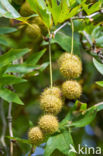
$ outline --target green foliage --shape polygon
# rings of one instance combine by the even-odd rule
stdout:
[[[3,34],[9,33],[17,31],[17,29],[16,28],[6,27],[0,27],[0,35]]]
[[[0,0],[0,17],[12,18],[16,18],[20,17],[20,15],[8,1],[9,0],[2,0],[4,1]]]
[[[93,57],[93,62],[97,70],[103,75],[103,64],[99,62],[94,58]]]
[[[28,0],[29,3],[31,7],[34,11],[35,12],[38,14],[39,14],[39,15],[42,19],[47,27],[50,28],[51,22],[51,16],[49,10],[48,12],[48,8],[47,8],[45,3],[44,0],[38,0],[40,1],[36,0]]]
[[[84,126],[91,125],[93,128],[98,127],[102,132],[103,128],[101,123],[102,119],[102,114],[100,111],[103,110],[103,100],[103,81],[100,75],[101,73],[103,76],[103,69],[102,56],[95,52],[100,51],[102,54],[103,42],[103,27],[102,29],[103,22],[102,13],[99,11],[102,9],[103,1],[99,0],[98,2],[82,0],[58,0],[58,4],[56,0],[27,0],[34,12],[33,15],[26,17],[20,17],[19,11],[21,6],[7,0],[0,0],[0,17],[2,17],[0,23],[1,24],[0,29],[0,98],[4,100],[4,115],[6,115],[8,110],[8,103],[15,103],[20,105],[13,105],[13,127],[14,137],[6,137],[19,143],[20,148],[23,152],[17,155],[28,155],[30,151],[31,145],[25,137],[28,133],[28,129],[36,124],[41,114],[41,111],[39,106],[40,102],[39,103],[40,94],[44,88],[49,87],[49,68],[47,68],[49,64],[48,59],[49,50],[48,45],[48,36],[41,36],[40,42],[26,35],[26,29],[28,24],[32,28],[31,24],[35,16],[40,16],[43,22],[50,31],[51,35],[51,44],[53,67],[53,84],[60,86],[64,82],[64,78],[60,74],[56,63],[58,59],[63,52],[71,52],[72,36],[71,23],[70,21],[73,17],[74,31],[74,41],[73,52],[81,57],[83,64],[83,72],[81,78],[77,80],[83,85],[83,93],[79,100],[73,101],[64,100],[65,104],[62,111],[58,117],[60,122],[58,131],[53,135],[49,136],[45,139],[46,145],[44,155],[45,156],[59,155],[57,153],[68,156],[75,156],[75,153],[69,153],[70,144],[76,147],[77,144],[80,144],[90,137],[84,130]],[[55,30],[62,26],[67,19],[69,23],[54,35]],[[93,143],[101,144],[96,133],[97,137],[92,137]],[[43,29],[39,28],[42,34]],[[98,119],[96,116],[99,111],[99,113]],[[95,57],[92,62],[92,57]],[[0,132],[1,134],[2,129],[1,127]],[[79,132],[83,131],[83,134]],[[0,123],[2,126],[1,120]],[[7,144],[9,146],[8,141]],[[16,155],[15,149],[14,151]]]
[[[89,15],[99,10],[100,10],[101,4],[101,2],[99,1],[94,4],[90,7],[88,6],[91,4],[87,4],[84,2],[86,1],[82,2],[82,6],[85,12]]]
[[[81,6],[79,5],[75,7],[71,10],[71,6],[68,5],[68,0],[62,0],[58,6],[57,2],[55,0],[51,0],[51,4],[49,1],[48,5],[49,9],[52,14],[55,25],[58,25],[56,24],[61,23],[77,14],[80,10],[79,10]]]
[[[0,77],[0,85],[11,85],[25,82],[27,81],[24,79],[22,79],[13,75],[5,74],[4,75]]]
[[[47,142],[46,148],[45,151],[44,156],[51,156],[51,155],[53,152],[54,151],[57,149],[67,156],[75,156],[75,153],[69,153],[69,145],[72,144],[73,146],[73,142],[71,134],[69,130],[68,129],[62,132],[61,133],[49,138]]]
[[[12,49],[10,50],[5,54],[1,56],[0,57],[0,67],[2,67],[9,64],[13,61],[20,58],[22,56],[30,51],[29,49]]]
[[[97,81],[96,84],[102,87],[103,87],[103,81]]]
[[[0,88],[0,97],[8,102],[13,102],[18,104],[23,105],[23,103],[17,95],[13,92],[8,89],[4,88]]]
[[[58,32],[55,37],[54,41],[52,42],[59,44],[63,49],[64,50],[67,52],[71,52],[71,36],[68,35],[63,32]],[[78,37],[76,42],[76,39],[74,42],[74,52],[78,55],[80,56],[80,46],[78,42]]]

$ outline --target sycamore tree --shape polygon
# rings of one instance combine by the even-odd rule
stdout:
[[[96,154],[102,155],[103,135],[103,126],[102,121],[103,117],[102,113],[103,107],[103,55],[102,51],[103,45],[103,0],[21,0],[0,0],[0,126],[0,156],[6,155],[9,156],[37,156],[41,155],[46,156],[73,156],[85,154],[89,155]],[[93,147],[90,151],[89,147]]]

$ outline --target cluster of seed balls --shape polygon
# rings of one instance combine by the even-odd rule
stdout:
[[[45,136],[51,135],[57,131],[59,127],[59,125],[58,120],[56,116],[61,110],[63,106],[64,102],[63,97],[67,98],[71,100],[76,99],[80,97],[82,92],[82,88],[80,84],[75,80],[74,79],[79,77],[82,71],[82,64],[78,56],[69,54],[70,53],[65,53],[61,55],[58,61],[59,68],[62,75],[66,77],[68,79],[62,85],[61,89],[57,87],[54,86],[50,88],[45,89],[41,95],[40,98],[40,105],[41,109],[46,113],[40,119],[38,123],[38,127],[34,127],[31,129],[30,130],[28,134],[29,139],[32,144],[36,145],[40,144],[44,140]]]
[[[30,25],[31,23],[32,27],[31,26],[27,26],[25,32],[28,36],[30,38],[34,40],[35,42],[35,40],[38,41],[42,39],[42,35],[46,35],[47,33],[47,29],[41,18],[38,16],[31,18]],[[35,14],[35,13],[31,8],[28,2],[26,0],[21,6],[20,10],[20,14],[24,17],[27,17],[33,14]]]

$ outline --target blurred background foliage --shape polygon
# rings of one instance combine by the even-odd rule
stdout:
[[[35,30],[26,24],[17,20],[12,19],[8,19],[3,17],[0,18],[0,54],[3,55],[12,48],[19,49],[23,49],[28,48],[27,50],[19,60],[19,65],[9,65],[9,67],[7,63],[4,69],[5,73],[10,72],[14,73],[28,81],[19,83],[13,85],[16,95],[23,101],[24,105],[19,105],[13,104],[12,114],[13,118],[13,130],[14,136],[23,139],[27,139],[27,134],[29,129],[32,125],[36,125],[38,120],[43,113],[39,106],[40,102],[39,99],[40,95],[44,88],[49,87],[49,70],[48,47],[48,42],[44,38],[48,35],[46,26],[39,17],[35,15],[28,20],[28,22],[34,25]],[[103,77],[100,72],[99,73],[93,63],[93,57],[95,57],[102,66],[101,61],[97,54],[91,51],[91,47],[90,43],[94,43],[94,46],[98,49],[102,51],[103,45],[103,14],[99,14],[91,19],[80,19],[74,20],[74,54],[78,55],[81,57],[83,64],[83,72],[81,76],[78,80],[82,84],[83,88],[83,94],[79,100],[84,103],[87,103],[87,107],[90,107],[102,101],[103,101],[103,88],[95,83],[97,81],[102,81]],[[79,144],[91,146],[95,147],[99,146],[103,148],[103,126],[102,122],[103,118],[103,111],[100,111],[93,122],[83,128],[76,128],[72,129],[72,134],[75,145]],[[63,78],[58,69],[57,62],[58,59],[61,54],[66,51],[70,52],[71,48],[71,25],[67,25],[59,31],[51,42],[52,53],[53,71],[53,84],[59,86],[60,86],[65,79]],[[34,13],[30,7],[28,3],[23,0],[11,0],[9,1],[16,10],[23,16],[29,16]],[[30,146],[27,144],[25,144],[18,140],[14,145],[15,156],[26,156],[30,150]],[[59,115],[59,121],[61,121],[66,115],[73,106],[76,101],[67,101],[62,111]],[[41,145],[41,146],[37,148],[34,155],[43,155],[45,145]],[[8,102],[5,101],[3,102],[5,115],[7,119],[8,113]],[[55,150],[51,156],[59,156],[63,155],[59,150]],[[89,0],[85,3],[91,5],[99,1]],[[0,120],[0,135],[2,132],[2,120]],[[71,6],[73,7],[82,2],[79,0]],[[51,31],[53,31],[59,26],[53,26]],[[0,147],[0,155],[2,155],[2,144]],[[7,145],[9,145],[9,140],[10,139],[6,138]],[[87,11],[83,11],[83,15],[87,15]],[[9,136],[8,128],[5,136]],[[89,44],[85,34],[86,34],[90,42]]]

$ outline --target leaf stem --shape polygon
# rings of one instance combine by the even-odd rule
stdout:
[[[52,89],[53,84],[53,80],[52,71],[52,61],[51,48],[51,36],[50,31],[48,31],[49,33],[49,56],[50,68],[50,85]]]
[[[72,19],[71,20],[72,32],[72,37],[71,50],[71,56],[73,54],[73,50],[74,40],[74,25]]]

